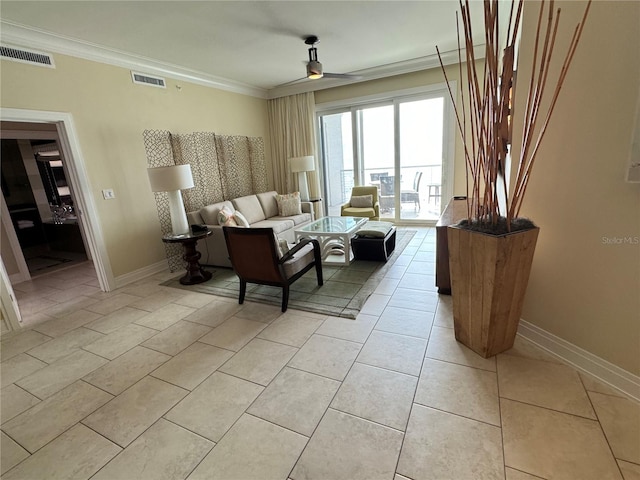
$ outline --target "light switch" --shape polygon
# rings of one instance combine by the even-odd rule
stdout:
[[[115,198],[115,194],[113,190],[114,189],[103,189],[102,191],[104,199],[106,200],[109,199],[113,199]]]

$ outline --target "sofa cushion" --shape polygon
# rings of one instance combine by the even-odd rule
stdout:
[[[299,225],[311,221],[311,214],[307,213],[301,213],[303,214],[284,217],[285,216],[279,216],[271,218],[271,220],[276,220],[280,221],[287,220],[293,221],[294,225]]]
[[[285,275],[289,278],[299,272],[304,268],[310,263],[314,261],[314,252],[312,244],[307,244],[294,254],[294,256],[283,264]]]
[[[254,223],[250,226],[253,228],[272,228],[276,234],[280,233],[293,228],[294,224],[292,220],[274,219],[269,219]]]
[[[276,191],[270,191],[256,194],[264,212],[266,218],[270,218],[278,215],[278,205],[276,199],[277,195],[278,195]]]
[[[247,196],[241,197],[232,200],[236,210],[239,210],[249,223],[253,225],[255,223],[266,219],[265,215],[261,205],[256,195],[251,195]]]
[[[229,201],[225,201],[213,204],[201,208],[199,212],[206,225],[218,225],[218,214],[222,208],[226,206],[229,210],[233,212],[234,208],[232,203]]]
[[[195,225],[193,224],[200,225],[204,223],[205,223],[199,211],[193,211],[191,212],[187,212],[187,217],[189,225]]]

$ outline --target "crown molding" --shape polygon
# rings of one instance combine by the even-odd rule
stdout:
[[[265,89],[201,72],[112,49],[88,42],[81,41],[5,20],[0,20],[0,33],[2,43],[13,46],[61,54],[173,79],[184,81],[212,88],[264,99],[269,99],[337,87],[440,67],[440,62],[436,54],[348,73],[360,76],[357,80],[324,79],[314,80],[303,80],[299,83],[270,89]],[[458,50],[452,50],[441,54],[443,65],[458,64]],[[474,53],[477,59],[484,58],[484,44],[474,46]]]
[[[267,98],[267,90],[249,85],[171,64],[165,63],[94,44],[77,40],[8,21],[2,20],[0,24],[1,42],[24,48],[29,48],[56,53],[143,72],[201,85],[226,91],[262,98]]]

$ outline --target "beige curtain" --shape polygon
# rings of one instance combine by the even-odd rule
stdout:
[[[268,101],[268,112],[270,128],[271,154],[274,172],[274,179],[275,187],[278,192],[287,193],[299,190],[297,176],[290,173],[288,159],[294,157],[314,155],[316,168],[314,172],[307,172],[308,187],[311,198],[319,198],[321,191],[319,179],[319,161],[316,149],[315,106],[314,94],[311,92],[274,99]]]

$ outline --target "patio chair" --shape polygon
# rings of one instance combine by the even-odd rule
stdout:
[[[395,180],[395,176],[381,176],[380,179],[380,188],[381,192],[380,199],[381,208],[383,212],[387,212],[394,208],[394,193],[395,189],[394,184]]]
[[[413,188],[412,190],[401,190],[401,203],[413,202],[418,211],[420,210],[420,204],[419,187],[422,176],[422,172],[418,171],[414,177]]]
[[[308,271],[315,267],[318,285],[323,286],[323,277],[319,242],[314,239],[303,239],[283,255],[278,254],[280,249],[273,228],[252,228],[230,227],[225,226],[223,229],[231,263],[236,275],[240,278],[239,304],[244,303],[247,283],[282,287],[282,298],[281,311],[285,312],[288,308],[289,292],[290,285],[301,277]]]

